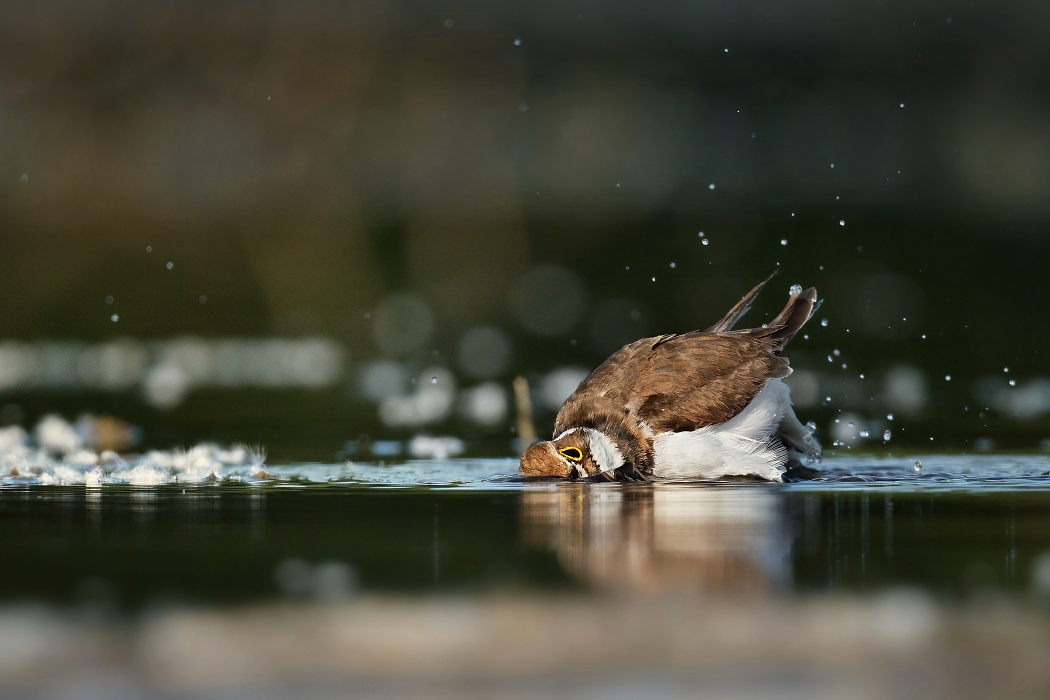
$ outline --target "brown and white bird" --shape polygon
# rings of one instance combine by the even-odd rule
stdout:
[[[730,476],[753,476],[779,482],[789,464],[820,459],[823,450],[810,429],[796,418],[784,380],[792,371],[781,352],[819,306],[816,290],[793,286],[785,309],[769,323],[755,329],[731,330],[773,276],[749,291],[718,323],[706,330],[641,339],[621,348],[590,374],[570,396],[556,417],[553,440],[533,444],[520,459],[520,475],[572,478],[627,479],[714,479]]]

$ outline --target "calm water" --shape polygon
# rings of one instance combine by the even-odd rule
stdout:
[[[65,604],[91,603],[128,611],[164,602],[235,603],[283,597],[339,598],[357,591],[384,593],[676,589],[719,592],[875,591],[904,584],[953,600],[991,589],[1026,597],[1044,586],[1050,548],[1050,457],[992,456],[828,459],[815,480],[792,484],[596,484],[520,482],[511,477],[517,464],[510,460],[422,461],[391,465],[267,465],[267,480],[229,474],[216,482],[146,486],[106,483],[98,487],[41,485],[31,478],[6,478],[0,491],[0,531],[4,532],[6,576],[0,578],[0,602],[41,601]]]

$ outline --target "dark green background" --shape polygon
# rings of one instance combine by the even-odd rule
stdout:
[[[324,392],[198,391],[171,413],[146,408],[137,395],[19,392],[2,398],[28,426],[42,413],[111,412],[143,426],[148,446],[213,439],[263,442],[275,458],[332,458],[349,437],[384,434],[372,406],[356,398],[352,368],[377,355],[366,314],[391,291],[412,290],[434,307],[438,326],[432,344],[408,361],[448,363],[458,338],[469,326],[492,323],[513,335],[516,358],[501,383],[520,371],[533,378],[561,364],[596,365],[604,357],[572,332],[551,339],[529,335],[512,322],[504,302],[510,284],[534,264],[557,263],[578,273],[594,303],[617,296],[642,304],[649,333],[705,327],[778,264],[782,271],[754,318],[774,313],[791,283],[818,286],[829,325],[791,347],[794,365],[834,373],[823,357],[838,347],[850,370],[875,376],[901,362],[924,371],[931,391],[925,412],[896,422],[894,444],[969,450],[976,436],[994,436],[999,447],[1034,449],[1050,432],[1050,419],[975,413],[975,385],[983,377],[1029,379],[1042,375],[1047,341],[1045,271],[1050,251],[1050,11],[1040,2],[750,2],[489,3],[445,2],[5,3],[0,16],[0,338],[100,341],[122,335],[138,338],[325,335],[346,344],[351,366],[344,386]],[[478,453],[508,453],[509,424],[486,434],[454,421],[430,429],[467,436]],[[869,330],[900,312],[914,324],[885,335]],[[837,408],[805,411],[824,428]],[[896,284],[886,295],[872,279]]]

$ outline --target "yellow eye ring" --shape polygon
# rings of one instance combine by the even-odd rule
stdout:
[[[576,447],[567,447],[559,449],[559,452],[569,460],[573,462],[581,462],[583,457],[582,451]]]

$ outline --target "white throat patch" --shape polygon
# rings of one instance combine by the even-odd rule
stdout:
[[[599,467],[601,472],[613,471],[624,465],[624,458],[614,442],[610,437],[599,431],[592,429],[586,429],[591,456]]]

